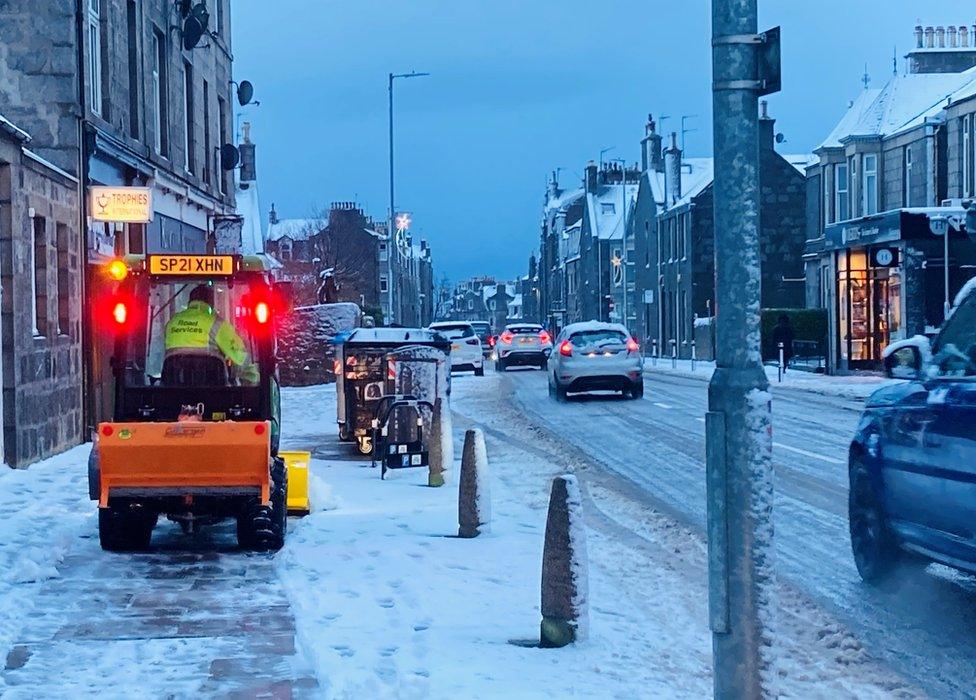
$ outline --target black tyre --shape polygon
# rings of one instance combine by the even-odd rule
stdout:
[[[626,393],[631,399],[639,399],[643,397],[644,393],[644,389],[643,382],[638,382],[633,385]]]
[[[497,372],[503,372],[507,370],[507,366],[504,360],[498,359],[496,362],[495,367]]]
[[[126,506],[122,507],[110,506],[106,508],[99,508],[98,515],[99,541],[103,550],[117,552],[135,552],[149,550],[152,532],[156,524],[157,518],[156,513],[148,513],[139,508]]]
[[[556,382],[555,388],[555,392],[556,400],[560,402],[567,402],[568,398],[566,389],[562,387]]]
[[[287,473],[284,461],[274,457],[271,469],[271,507],[253,501],[247,504],[237,520],[238,545],[243,549],[259,551],[277,551],[283,547],[287,526]]]
[[[904,558],[888,526],[882,506],[875,491],[869,471],[860,456],[853,455],[850,464],[849,515],[849,526],[852,550],[857,570],[864,581],[872,584],[881,583],[895,571]]]
[[[338,433],[340,441],[347,442],[351,440],[351,437],[348,430],[344,424],[340,424],[338,429]]]
[[[480,377],[484,376],[484,369],[483,365],[474,369],[474,375]]]

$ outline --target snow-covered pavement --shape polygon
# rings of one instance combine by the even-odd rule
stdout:
[[[276,556],[238,553],[231,527],[218,527],[188,541],[172,523],[160,523],[150,555],[108,555],[98,548],[93,504],[86,499],[85,446],[21,472],[0,472],[0,507],[14,516],[0,526],[0,648],[6,659],[0,691],[5,697],[121,695],[192,697],[227,694],[340,698],[704,697],[710,693],[710,640],[706,618],[705,546],[699,532],[699,441],[702,381],[673,378],[639,402],[585,401],[558,404],[548,399],[541,372],[455,377],[453,401],[456,455],[466,427],[484,429],[491,466],[492,520],[490,533],[473,540],[457,539],[457,487],[427,488],[425,469],[396,471],[386,482],[336,439],[333,386],[286,389],[282,396],[285,447],[312,450],[312,515],[292,522],[286,548]],[[788,553],[780,602],[781,694],[790,697],[903,697],[965,694],[974,688],[959,666],[972,647],[968,579],[927,576],[956,591],[936,612],[960,618],[924,623],[899,600],[866,593],[851,580],[849,559],[841,565],[843,490],[836,457],[815,441],[819,423],[795,434],[777,427],[777,443],[797,449],[784,477],[789,497],[784,514],[809,531],[807,559]],[[532,648],[538,637],[542,546],[551,478],[567,471],[576,473],[583,489],[590,567],[590,638],[561,651]],[[811,557],[822,557],[822,571],[810,581],[830,593],[821,599],[790,578]],[[852,620],[835,592],[859,590],[866,612]],[[827,445],[840,442],[856,413],[838,409]],[[958,644],[968,633],[970,646],[934,654],[936,625]],[[827,410],[830,399],[814,396],[808,410]],[[933,661],[912,663],[910,644]],[[890,635],[891,651],[877,648]]]

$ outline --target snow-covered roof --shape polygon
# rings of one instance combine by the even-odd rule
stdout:
[[[522,303],[523,295],[520,293],[516,293],[508,305],[511,307],[521,307]]]
[[[548,194],[545,208],[547,213],[556,211],[569,206],[580,199],[585,192],[581,186],[573,189],[556,189],[555,194]]]
[[[714,178],[714,161],[710,158],[699,158],[697,164],[693,164],[689,171],[685,174],[683,162],[682,181],[682,195],[673,206],[681,206],[688,203],[706,189],[712,182]]]
[[[311,218],[307,219],[283,219],[268,226],[267,241],[276,241],[282,238],[287,237],[293,240],[307,240],[310,236],[323,230],[328,224],[327,220],[323,219],[318,219]]]
[[[690,189],[697,188],[700,184],[700,180],[704,177],[708,177],[710,182],[712,167],[712,158],[688,158],[682,160],[681,177],[681,192],[686,193]],[[648,169],[643,175],[650,187],[655,201],[659,206],[663,206],[665,199],[665,173]]]
[[[627,183],[625,196],[621,189],[621,184],[600,184],[596,193],[587,193],[587,209],[589,218],[591,235],[604,240],[623,238],[622,215],[622,205],[626,206],[628,210],[632,207],[637,195],[639,187],[639,183]]]
[[[30,134],[24,130],[20,128],[0,114],[0,129],[9,134],[17,140],[23,143],[27,143],[32,140]]]
[[[781,154],[782,159],[783,158],[802,174],[806,175],[806,168],[819,162],[819,157],[812,153],[810,154]]]
[[[846,138],[862,136],[890,136],[923,124],[926,119],[939,116],[948,103],[947,98],[960,99],[976,92],[976,67],[960,73],[926,73],[895,76],[881,89],[866,89],[859,94],[840,121],[819,148],[841,147]]]

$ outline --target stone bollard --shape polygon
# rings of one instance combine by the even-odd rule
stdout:
[[[588,619],[588,582],[586,546],[580,489],[576,477],[566,473],[553,479],[547,519],[543,557],[542,580],[540,646],[544,648],[561,647],[586,638]]]
[[[466,431],[461,464],[459,491],[459,537],[471,538],[490,531],[491,510],[488,461],[486,445],[483,433],[480,429],[471,429]]]
[[[453,449],[452,424],[449,406],[445,409],[445,401],[439,397],[435,402],[432,421],[430,445],[429,450],[429,464],[428,487],[439,487],[445,484],[447,472],[451,468],[453,461]]]

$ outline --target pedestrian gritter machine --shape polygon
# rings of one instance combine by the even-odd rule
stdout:
[[[108,316],[104,321],[114,332],[114,349],[111,361],[114,390],[113,420],[98,424],[89,464],[89,496],[98,502],[98,524],[101,547],[111,551],[147,550],[160,515],[180,525],[186,534],[228,518],[235,519],[240,548],[262,552],[283,547],[288,509],[307,512],[308,453],[280,451],[280,392],[276,369],[276,318],[290,309],[290,289],[274,282],[262,257],[233,255],[146,255],[114,260],[105,267],[112,291],[92,304]],[[232,325],[240,342],[232,360],[215,353],[171,353],[164,347],[168,321],[188,305],[191,291],[201,285],[210,287],[214,317]]]

